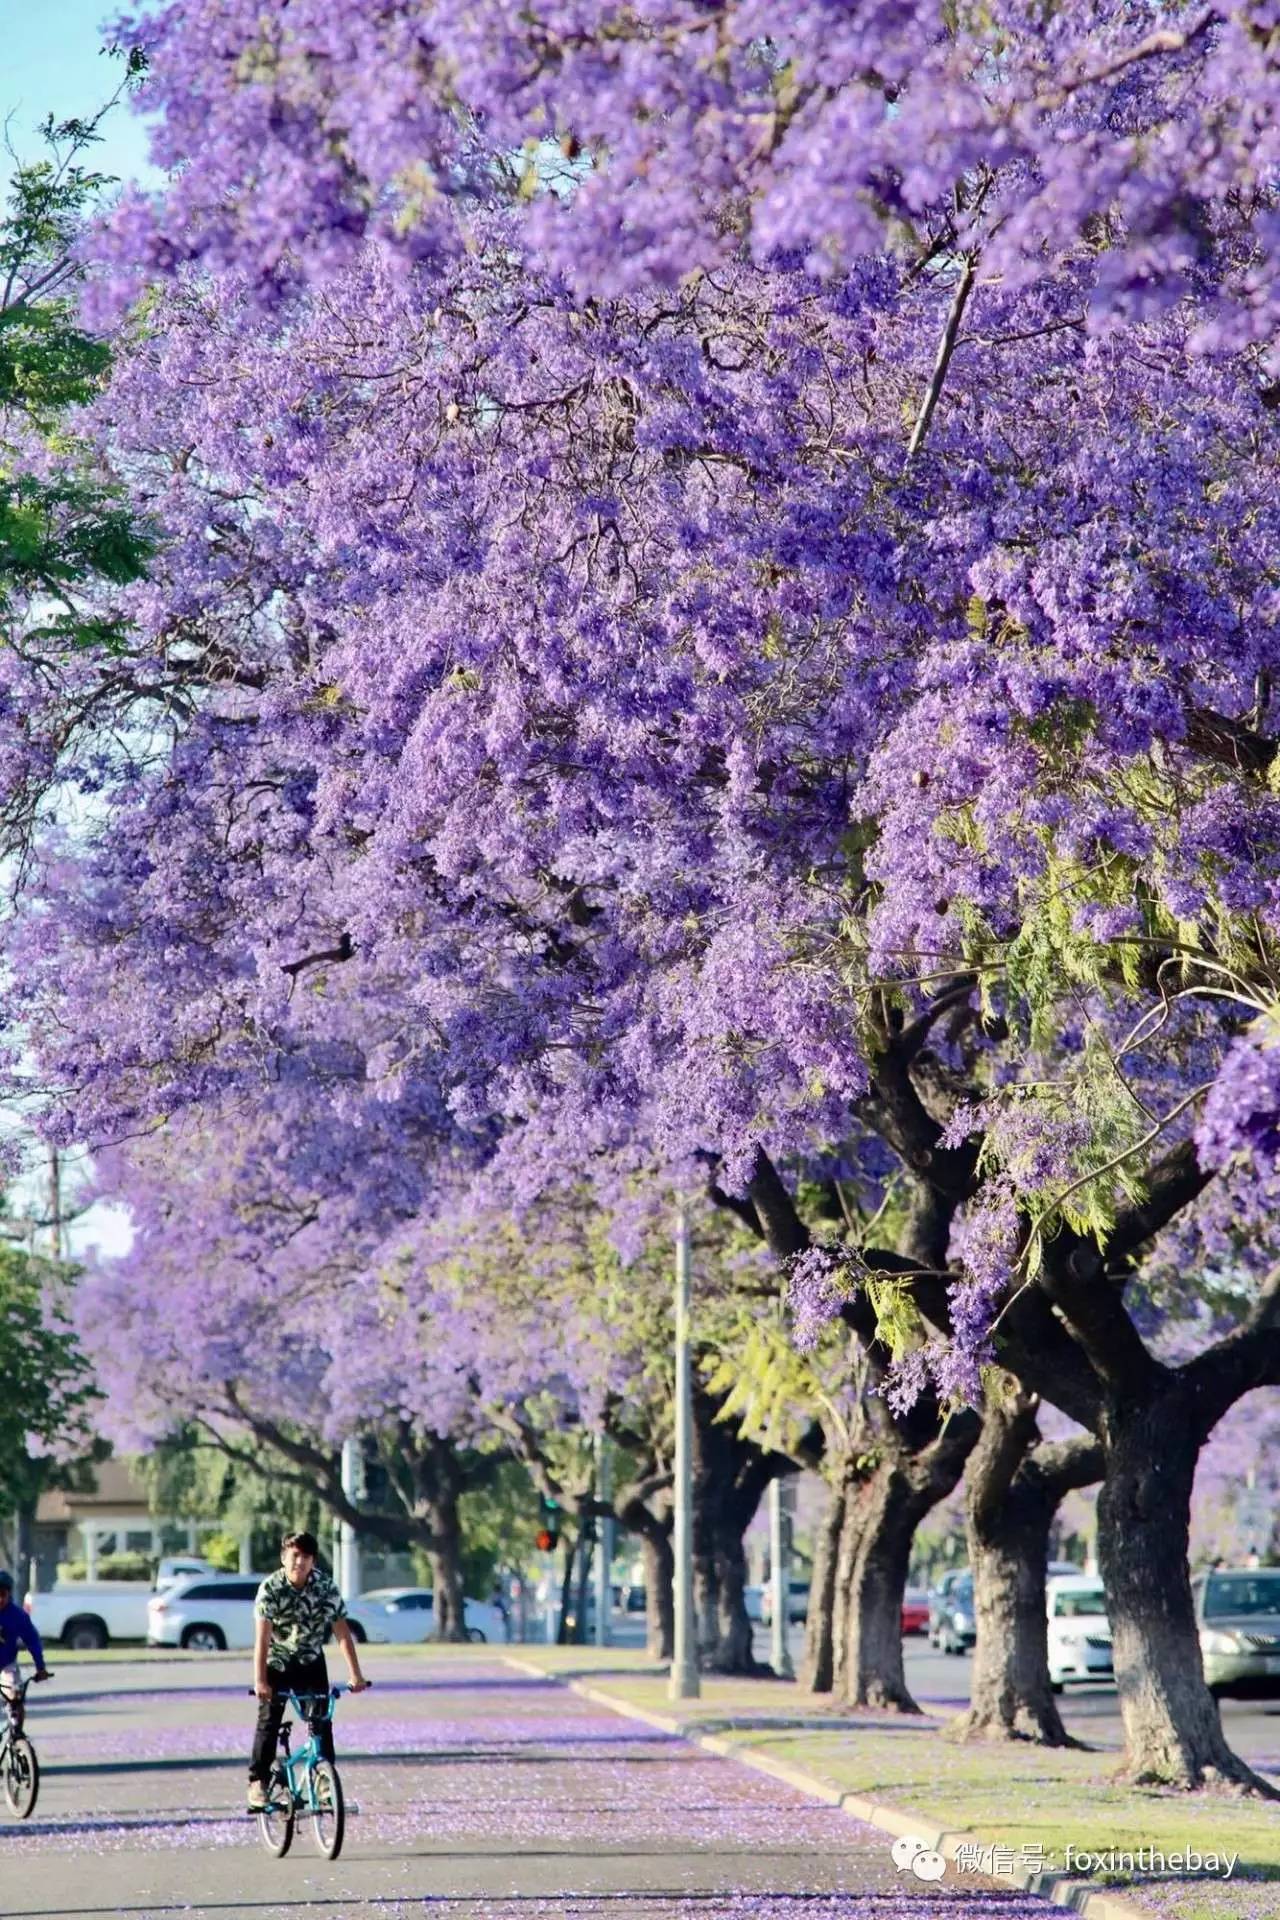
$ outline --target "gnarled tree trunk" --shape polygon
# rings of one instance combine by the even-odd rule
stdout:
[[[830,1489],[827,1507],[817,1532],[803,1657],[800,1675],[801,1684],[814,1692],[830,1692],[835,1676],[835,1610],[840,1542],[852,1489],[851,1476],[843,1473]]]
[[[669,1524],[666,1529],[655,1527],[641,1535],[641,1546],[644,1565],[646,1596],[646,1638],[648,1655],[655,1660],[670,1661],[674,1654],[674,1604],[673,1589],[674,1559]]]
[[[950,1418],[931,1440],[913,1449],[900,1429],[885,1428],[880,1459],[851,1497],[841,1547],[842,1659],[838,1651],[838,1689],[848,1704],[886,1707],[906,1712],[920,1712],[906,1685],[902,1652],[902,1607],[912,1540],[920,1521],[954,1488],[979,1431],[978,1417],[967,1410]]]
[[[1280,1796],[1231,1751],[1224,1737],[1217,1707],[1204,1682],[1188,1567],[1190,1499],[1204,1428],[1191,1394],[1175,1376],[1163,1374],[1136,1406],[1134,1395],[1108,1405],[1103,1427],[1105,1475],[1098,1503],[1098,1548],[1113,1637],[1117,1685],[1126,1737],[1126,1772],[1137,1781],[1193,1788],[1223,1780],[1276,1797]]]
[[[695,1385],[693,1396],[693,1540],[694,1586],[700,1660],[703,1670],[725,1674],[749,1674],[759,1670],[752,1651],[752,1626],[745,1604],[746,1566],[743,1539],[771,1479],[793,1465],[783,1456],[767,1452],[741,1435],[733,1421],[718,1419],[722,1402]]]
[[[1091,1436],[1054,1444],[1039,1442],[1036,1398],[1019,1393],[1011,1379],[989,1396],[982,1431],[966,1470],[966,1529],[973,1574],[977,1633],[969,1709],[947,1728],[948,1737],[959,1739],[1025,1739],[1052,1746],[1075,1745],[1062,1723],[1051,1688],[1047,1654],[1046,1571],[1051,1523],[1061,1499],[1070,1488],[1088,1485],[1102,1474],[1102,1449]]]

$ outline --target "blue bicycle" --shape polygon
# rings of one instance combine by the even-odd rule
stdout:
[[[257,1814],[260,1836],[268,1851],[279,1859],[290,1851],[298,1819],[309,1820],[317,1851],[330,1860],[338,1858],[345,1834],[345,1806],[337,1767],[323,1755],[315,1728],[295,1754],[290,1752],[291,1722],[285,1719],[280,1728],[280,1752],[267,1785],[267,1803]],[[335,1686],[325,1695],[289,1694],[288,1701],[299,1719],[314,1722],[331,1720],[338,1696],[347,1689]]]

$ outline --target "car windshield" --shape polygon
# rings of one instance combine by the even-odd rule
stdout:
[[[1231,1615],[1280,1615],[1280,1571],[1232,1574],[1211,1574],[1206,1584],[1204,1614],[1206,1619]]]
[[[1074,1618],[1085,1617],[1104,1617],[1106,1612],[1105,1594],[1101,1589],[1060,1592],[1054,1596],[1054,1612],[1056,1617]]]
[[[964,1576],[953,1585],[950,1592],[950,1598],[953,1603],[964,1606],[972,1605],[973,1598],[973,1581],[971,1576]]]

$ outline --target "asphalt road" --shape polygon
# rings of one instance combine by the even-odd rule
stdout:
[[[97,1920],[109,1914],[140,1920],[368,1920],[430,1914],[465,1920],[953,1920],[1048,1920],[1044,1903],[977,1884],[928,1886],[893,1867],[887,1838],[764,1777],[592,1705],[557,1685],[516,1675],[491,1652],[444,1658],[377,1649],[366,1655],[375,1689],[340,1704],[337,1733],[347,1796],[357,1804],[342,1859],[326,1864],[300,1835],[286,1860],[268,1857],[242,1804],[251,1717],[243,1655],[67,1667],[34,1698],[28,1724],[45,1768],[39,1807],[25,1826],[0,1818],[0,1868],[5,1920]]]
[[[924,1637],[912,1637],[905,1643],[904,1660],[907,1681],[919,1705],[959,1711],[968,1705],[972,1656],[949,1656],[933,1651]],[[1280,1774],[1280,1698],[1267,1701],[1224,1700],[1220,1705],[1224,1731],[1234,1751],[1264,1771]],[[1067,1688],[1058,1698],[1064,1721],[1071,1733],[1095,1747],[1121,1749],[1123,1734],[1115,1686],[1091,1685]]]

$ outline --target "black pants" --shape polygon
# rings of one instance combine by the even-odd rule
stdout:
[[[249,1770],[250,1779],[268,1781],[277,1753],[280,1727],[286,1710],[288,1693],[327,1695],[329,1683],[324,1654],[289,1659],[282,1667],[268,1666],[267,1676],[273,1692],[269,1700],[259,1700],[257,1724]],[[322,1753],[331,1761],[335,1757],[331,1716],[308,1721],[312,1731],[317,1735]]]

